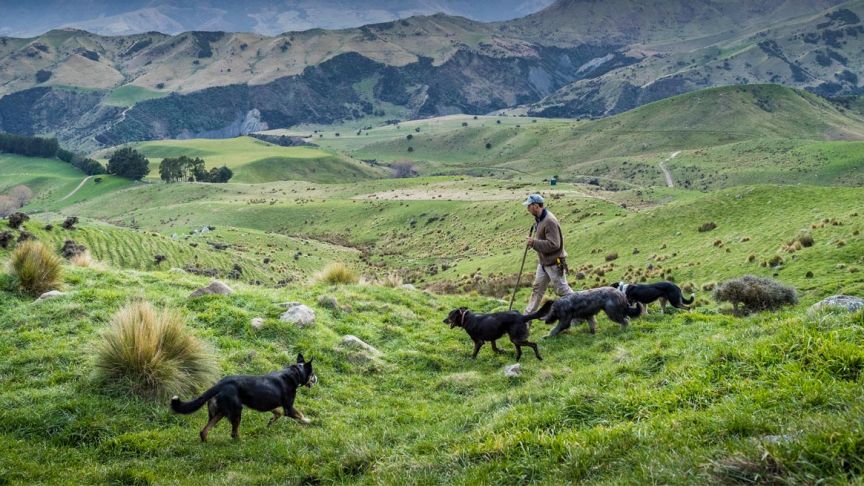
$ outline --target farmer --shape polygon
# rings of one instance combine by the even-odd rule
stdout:
[[[536,220],[534,237],[527,237],[527,246],[534,249],[537,253],[539,262],[537,268],[531,297],[525,313],[531,313],[536,311],[551,281],[558,296],[562,296],[573,292],[566,280],[567,265],[565,260],[567,255],[564,249],[563,235],[558,221],[555,216],[544,207],[544,199],[538,194],[531,194],[523,204]]]

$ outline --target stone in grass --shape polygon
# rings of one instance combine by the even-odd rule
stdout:
[[[505,377],[517,377],[521,375],[521,364],[517,363],[516,364],[505,366],[503,370]]]
[[[864,299],[857,297],[845,295],[833,295],[811,306],[810,311],[830,310],[829,309],[846,311],[851,312],[856,312],[864,307]]]
[[[264,319],[260,317],[256,317],[251,319],[250,323],[251,327],[252,327],[257,330],[262,328],[264,324]]]
[[[348,354],[348,360],[354,363],[365,364],[376,363],[378,358],[383,354],[374,347],[363,341],[357,337],[352,335],[346,335],[342,337],[340,344],[341,349]]]
[[[233,290],[223,282],[217,280],[213,280],[207,287],[203,287],[196,290],[189,295],[190,298],[200,297],[199,296],[211,294],[224,295],[229,295],[233,294]]]
[[[37,301],[40,301],[52,299],[64,296],[67,294],[57,290],[52,290],[46,292],[42,294],[38,297]]]
[[[305,327],[313,325],[315,322],[316,316],[314,310],[307,306],[299,303],[285,303],[291,305],[280,304],[286,306],[287,310],[279,317],[280,321],[294,324],[300,327]]]

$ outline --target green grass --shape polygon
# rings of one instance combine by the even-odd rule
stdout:
[[[864,120],[854,114],[841,112],[831,104],[811,94],[774,85],[748,85],[703,90],[652,103],[619,115],[591,122],[551,121],[511,118],[499,125],[486,118],[478,121],[466,120],[467,127],[444,121],[436,130],[433,122],[428,122],[429,130],[420,121],[421,133],[402,130],[396,138],[391,127],[372,130],[369,137],[352,135],[338,141],[329,138],[319,143],[343,150],[360,159],[375,159],[388,162],[405,159],[415,160],[423,174],[460,173],[517,177],[522,173],[570,176],[588,173],[600,161],[611,159],[612,165],[621,157],[669,156],[672,152],[767,138],[819,140],[859,140],[864,138]],[[817,172],[808,179],[812,181],[823,175]],[[732,171],[736,166],[726,165],[723,170]],[[657,183],[663,183],[656,168]],[[411,141],[404,137],[412,132]],[[365,143],[368,137],[376,143]]]
[[[855,481],[862,474],[861,373],[864,314],[843,317],[809,316],[801,309],[740,319],[718,313],[712,308],[669,316],[648,315],[623,332],[603,318],[594,337],[580,329],[553,341],[541,341],[542,362],[526,356],[521,377],[506,379],[500,369],[513,361],[511,347],[498,357],[485,347],[476,361],[469,359],[470,343],[463,331],[449,329],[439,322],[449,309],[463,304],[481,312],[503,308],[501,302],[473,297],[438,297],[423,292],[355,285],[335,287],[297,286],[278,291],[237,285],[238,294],[187,300],[186,294],[207,281],[185,275],[68,269],[68,297],[33,305],[29,297],[0,290],[0,373],[5,379],[0,395],[0,436],[7,445],[0,453],[0,477],[10,483],[97,483],[116,482],[192,484],[338,482],[402,484],[557,482],[701,484],[726,480],[744,467],[768,456],[779,465],[781,480],[809,484],[817,478],[838,484]],[[226,423],[214,429],[207,444],[199,444],[197,433],[207,419],[204,410],[190,416],[173,415],[166,404],[103,391],[95,383],[92,347],[116,310],[133,297],[180,309],[188,317],[190,332],[215,346],[223,374],[268,372],[289,364],[298,352],[314,356],[319,386],[300,390],[296,404],[313,423],[306,427],[286,419],[267,429],[268,414],[245,412],[239,442],[231,441]],[[278,321],[278,301],[296,300],[316,307],[318,324],[302,330]],[[352,363],[338,343],[342,335],[355,334],[383,351],[381,359],[368,363]],[[320,295],[330,295],[351,310],[327,310],[314,304]],[[249,327],[250,318],[265,317],[261,331]],[[538,338],[546,326],[535,323],[534,336]]]
[[[226,165],[234,171],[233,182],[256,183],[285,180],[307,180],[317,182],[337,182],[358,181],[381,175],[379,171],[343,156],[338,155],[315,148],[305,147],[281,147],[249,137],[241,137],[230,139],[220,139],[166,140],[136,144],[135,148],[145,155],[151,162],[151,171],[148,178],[159,180],[158,166],[163,158],[180,156],[201,157],[206,161],[208,167],[216,167]]]
[[[160,98],[168,96],[171,93],[154,91],[143,87],[132,85],[125,85],[112,90],[108,96],[104,99],[104,104],[111,106],[131,107],[137,103],[151,99]]]

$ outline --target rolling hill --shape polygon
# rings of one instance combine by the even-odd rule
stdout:
[[[859,95],[863,4],[860,0],[840,3],[831,0],[738,2],[589,2],[561,0],[532,16],[502,23],[486,23],[445,15],[420,16],[349,29],[290,32],[274,36],[219,32],[152,33],[107,37],[76,30],[55,30],[34,38],[0,38],[0,67],[5,75],[0,91],[0,129],[21,134],[55,134],[67,145],[88,150],[135,141],[170,138],[231,137],[259,130],[356,122],[361,125],[458,113],[484,114],[504,109],[546,117],[603,117],[682,93],[715,86],[774,82],[804,89],[829,97]]]

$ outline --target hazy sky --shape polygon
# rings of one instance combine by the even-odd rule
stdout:
[[[250,31],[271,35],[289,31],[317,28],[342,28],[440,12],[485,21],[505,20],[524,16],[537,11],[550,4],[554,0],[246,0],[121,0],[0,0],[0,35],[23,37],[35,36],[55,28],[75,27],[106,35],[118,35],[151,31],[170,33],[194,30]]]

